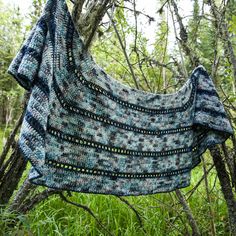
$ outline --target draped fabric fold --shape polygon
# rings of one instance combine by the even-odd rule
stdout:
[[[152,194],[160,192],[166,192],[189,186],[191,170],[200,163],[200,157],[209,147],[226,141],[233,133],[227,114],[212,81],[205,68],[201,65],[193,69],[185,83],[177,92],[169,94],[161,94],[146,92],[128,87],[106,73],[95,61],[91,54],[86,49],[79,32],[75,28],[65,0],[48,0],[41,16],[11,64],[8,70],[23,88],[31,91],[30,99],[26,111],[20,133],[19,146],[24,157],[31,162],[32,166],[28,179],[35,184],[54,188],[87,193],[110,194],[123,196]]]

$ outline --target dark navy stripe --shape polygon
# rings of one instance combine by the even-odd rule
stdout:
[[[20,138],[23,138],[23,145],[25,145],[31,149],[32,151],[36,149],[35,148],[40,144],[35,145],[35,140],[32,133],[28,134],[29,133],[22,133],[22,137]],[[25,150],[24,151],[25,153]]]
[[[207,70],[206,72],[201,66],[200,68],[200,74],[204,75],[206,77],[210,77],[208,73],[207,74]]]
[[[20,85],[25,89],[29,91],[31,90],[31,80],[27,77],[25,75],[19,74],[20,73],[15,74],[10,71],[7,72],[12,75],[19,84]]]
[[[49,93],[50,93],[48,84],[46,82],[44,78],[36,77],[34,81],[34,85],[38,87],[45,95],[48,99],[49,97]]]
[[[43,19],[39,21],[37,25],[42,31],[45,37],[46,35],[48,30],[47,25],[44,19]]]
[[[111,177],[112,179],[121,178],[151,178],[164,177],[177,175],[185,173],[190,171],[190,167],[175,170],[171,170],[163,172],[140,172],[136,173],[128,172],[120,172],[94,168],[87,168],[83,166],[80,166],[69,163],[64,162],[60,162],[56,160],[46,158],[45,162],[46,164],[55,168],[59,169],[63,169],[65,170],[78,172],[83,174],[94,175]]]
[[[228,118],[227,117],[226,113],[216,111],[208,108],[200,107],[196,107],[195,110],[195,112],[204,112],[210,114],[212,116],[220,116],[224,118]]]
[[[43,127],[39,122],[39,121],[35,119],[31,113],[31,111],[30,113],[27,109],[25,116],[25,118],[28,124],[35,129],[35,130],[44,140],[45,135],[45,131]]]
[[[47,131],[48,129],[48,133],[62,140],[73,143],[77,145],[83,146],[91,148],[95,148],[95,149],[123,155],[128,155],[148,157],[152,157],[152,158],[171,155],[181,153],[187,153],[192,151],[192,147],[186,147],[173,149],[169,150],[159,151],[140,151],[122,148],[114,146],[111,146],[107,144],[100,143],[96,141],[90,140],[85,139],[79,136],[71,135],[73,134],[64,133],[56,128],[51,126],[48,123]]]
[[[21,49],[21,53],[24,54],[25,54],[26,51],[28,46],[26,45],[24,45]]]
[[[36,50],[36,49],[29,47],[26,45],[24,45],[21,50],[21,52],[23,55],[24,56],[26,54],[28,54],[32,56],[39,62],[40,62],[42,58],[42,54],[39,54]]]
[[[25,54],[29,54],[30,55],[34,58],[39,62],[41,62],[42,56],[41,52],[40,55],[36,50],[36,49],[29,47],[28,46],[25,50]]]
[[[215,96],[219,98],[219,97],[218,93],[214,90],[209,91],[211,90],[199,89],[197,89],[197,93],[199,94],[203,94],[211,96]]]

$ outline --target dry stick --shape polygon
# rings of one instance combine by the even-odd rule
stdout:
[[[228,175],[226,170],[224,160],[223,162],[219,147],[218,146],[214,146],[216,147],[210,149],[211,154],[213,158],[218,175],[224,197],[225,198],[228,210],[230,224],[231,230],[233,235],[236,235],[236,203],[233,192],[231,187],[229,175]]]
[[[179,213],[179,210],[177,207],[176,209],[174,205],[169,205],[154,197],[153,197],[154,199],[165,207],[169,208],[170,209],[169,214],[171,211],[177,213],[178,213],[175,217],[176,218],[172,221],[171,222],[167,221],[166,222],[169,226],[173,228],[174,229],[169,232],[169,233],[174,230],[176,230],[180,232],[182,235],[182,233],[178,227],[174,225],[175,221],[178,219],[180,219],[184,226],[186,231],[185,233],[186,235],[190,235],[190,234],[186,225],[183,219],[182,220],[181,212],[183,211],[182,209]],[[159,208],[159,205],[158,207],[156,206],[151,206],[148,208]]]
[[[175,24],[173,12],[172,13],[171,7],[168,1],[168,5],[171,13],[172,22],[173,22],[174,31],[177,42],[180,55],[181,59],[181,64],[183,73],[186,77],[188,75],[185,65],[183,54],[181,49],[179,39],[178,41],[177,30]]]
[[[195,29],[195,31],[192,38],[195,39],[198,37],[199,28],[201,21],[203,18],[202,16],[201,18],[199,14],[198,16],[198,20],[196,24],[194,31]],[[204,4],[205,4],[203,0],[201,10],[201,15],[204,15]]]
[[[220,56],[218,56],[218,43],[219,45],[218,41],[219,29],[217,29],[215,30],[214,39],[214,60],[212,64],[212,70],[211,74],[213,79],[213,81],[218,88],[218,84],[219,84],[216,78],[217,72],[218,67],[220,62]]]
[[[164,67],[165,68],[172,72],[174,74],[176,74],[176,71],[170,66],[168,65],[173,64],[175,64],[175,62],[169,62],[165,64],[161,63],[161,62],[156,60],[152,58],[151,58],[143,52],[137,48],[137,52],[138,51],[142,54],[143,58],[142,60],[145,61],[149,62],[149,65],[152,66],[154,64],[156,66]]]
[[[136,80],[134,72],[130,62],[126,51],[123,44],[120,36],[116,26],[113,20],[107,10],[107,13],[111,21],[117,35],[119,42],[121,46],[126,59],[128,65],[131,72],[132,77],[134,81],[136,88],[139,89],[139,86],[137,80]]]
[[[17,147],[17,144],[13,144],[15,145],[15,150],[13,150],[13,151],[8,159],[3,165],[0,171],[0,185],[3,184],[5,177],[5,176],[8,172],[9,168],[11,168],[12,164],[17,162],[18,158],[19,158],[18,156],[14,154]]]
[[[184,210],[183,208],[179,214],[178,212],[178,214],[173,222],[173,225],[175,221],[176,221],[179,217],[182,222],[186,231],[185,230],[184,234],[189,235],[190,235],[190,233],[186,224],[186,223],[182,218],[181,214]],[[175,198],[173,196],[172,192],[169,192],[168,194],[171,198],[174,203],[174,205],[173,206],[177,205],[179,202],[176,204],[175,202]],[[182,234],[184,233],[182,232],[181,232]]]
[[[136,54],[137,55],[139,68],[142,74],[142,78],[143,77],[146,84],[150,91],[153,92],[151,87],[143,71],[141,62],[140,57],[140,55],[137,49],[137,36],[138,32],[137,27],[137,18],[136,7],[136,3],[135,1],[137,0],[134,0],[133,5],[134,9],[135,25],[135,34],[134,45],[133,49]]]
[[[11,155],[8,159],[2,166],[0,170],[0,183],[3,182],[4,176],[7,172],[7,170],[11,165],[11,163],[15,163],[13,162],[17,161],[18,157],[15,155]],[[14,145],[16,145],[15,143]]]
[[[9,137],[3,152],[1,160],[4,161],[5,157],[6,158],[11,146],[12,146],[13,151],[11,155],[7,161],[1,169],[0,176],[0,201],[3,205],[4,204],[8,203],[10,198],[12,195],[16,187],[19,182],[24,170],[26,166],[26,162],[20,154],[20,152],[17,144],[14,139],[19,128],[20,127],[23,120],[23,116],[27,105],[30,94],[30,92],[26,91],[24,95],[24,100],[22,104],[23,108],[23,111],[21,116],[18,120],[15,127],[11,133],[10,137]]]
[[[167,13],[166,20],[167,18],[166,22],[167,21],[166,25],[167,23],[167,28],[165,40],[164,51],[162,59],[162,64],[164,64],[165,59],[167,51],[168,37],[169,28],[168,19],[169,19],[168,16],[168,10]],[[160,87],[159,84],[160,86],[161,77],[163,73],[164,81],[164,93],[166,93],[167,86],[166,79],[164,76],[164,72],[162,71],[165,71],[165,68],[161,67],[159,75],[159,79],[158,88]]]
[[[19,118],[18,119],[13,130],[11,132],[3,149],[3,151],[0,157],[0,168],[4,162],[9,151],[14,141],[14,139],[16,135],[18,130],[22,123],[24,115],[24,111],[23,111]],[[29,94],[27,91],[25,94],[25,97],[23,103],[24,110],[26,110],[25,109]],[[1,169],[0,172],[1,174]]]
[[[18,184],[22,176],[22,175],[26,168],[27,162],[22,156],[19,149],[18,144],[9,158],[12,160],[7,171],[4,175],[1,181],[0,186],[0,204],[7,204]]]
[[[224,30],[225,36],[227,40],[227,44],[231,63],[233,66],[233,71],[234,81],[235,79],[234,84],[234,89],[236,86],[236,57],[235,55],[233,46],[229,38],[229,34],[228,29],[226,23],[223,23]]]
[[[175,203],[171,204],[167,204],[166,202],[161,200],[154,196],[151,196],[153,199],[163,205],[163,206],[168,208],[172,211],[176,212],[179,214],[184,210],[180,210],[181,211],[179,213],[178,210],[179,212],[179,209],[175,206],[178,204]],[[170,192],[169,195],[171,197],[173,202],[174,202],[174,199],[172,195],[171,194]],[[155,206],[149,206],[149,208],[158,208]]]
[[[155,21],[155,18],[148,15],[142,12],[135,9],[131,9],[131,8],[125,6],[121,6],[121,5],[115,3],[115,5],[114,3],[115,7],[126,9],[130,11],[134,12],[134,13],[139,15],[140,14],[148,18],[149,18],[149,23],[151,21]]]
[[[191,236],[191,233],[190,233],[186,224],[186,223],[182,217],[180,213],[176,216],[175,216],[174,220],[172,222],[168,222],[167,220],[167,222],[170,226],[171,227],[173,228],[169,230],[168,233],[169,234],[175,230],[179,231],[181,234],[182,236],[183,234],[183,233],[179,228],[178,226],[175,226],[175,223],[179,218],[180,220],[184,226],[185,230],[184,235],[187,236]],[[176,236],[176,231],[175,234]]]
[[[195,220],[190,208],[189,207],[184,197],[179,189],[178,189],[176,190],[175,191],[175,192],[181,204],[182,205],[185,212],[190,223],[192,230],[192,235],[195,236],[201,235],[198,227]]]
[[[176,4],[174,0],[171,0],[172,4],[174,8],[175,16],[176,14],[177,19],[180,29],[180,38],[178,42],[178,47],[180,48],[179,42],[180,43],[182,47],[186,54],[187,55],[188,55],[192,65],[195,66],[197,66],[199,63],[199,59],[195,54],[193,50],[193,49],[190,48],[187,42],[188,42],[188,35],[186,30],[183,24],[182,19],[179,14],[177,5]],[[176,29],[174,21],[174,17],[172,12],[171,10],[175,35],[176,35],[176,39],[178,39],[176,31]],[[182,53],[180,52],[181,53],[181,57],[182,63],[184,63]],[[187,76],[187,71],[185,67],[184,68],[185,73]],[[185,64],[182,65],[185,66]]]
[[[236,140],[235,135],[232,135],[231,138],[233,146],[232,150],[234,150],[232,154],[234,163],[235,163],[234,168],[234,172],[235,176],[234,174],[234,179],[236,179]]]
[[[209,191],[210,195],[216,187],[217,182],[218,178],[217,175],[214,175],[214,181],[212,187]]]
[[[178,212],[178,215],[175,218],[172,222],[168,221],[165,222],[169,225],[169,226],[174,228],[174,229],[178,231],[182,234],[182,233],[178,227],[174,225],[174,222],[179,218],[181,220],[185,227],[186,231],[186,233],[185,231],[186,235],[190,235],[190,233],[189,233],[185,223],[180,214],[182,214],[180,213],[184,210],[180,210],[182,211],[180,212],[179,213],[177,208],[173,208],[172,206],[165,203],[157,199],[154,199],[158,201],[162,204],[162,205],[167,206],[170,210],[176,212],[174,213]],[[151,206],[148,208],[159,208],[159,206]]]
[[[73,21],[76,27],[81,33],[81,35],[83,35],[85,40],[84,41],[85,49],[88,50],[88,49],[92,44],[92,40],[95,34],[100,22],[102,19],[107,9],[107,5],[112,0],[96,1],[86,2],[90,4],[86,4],[87,10],[86,14],[82,14],[82,8],[85,1],[83,0],[82,0],[78,2],[74,2],[74,7],[72,11],[72,13]],[[80,12],[76,13],[76,9],[80,10],[78,11]]]
[[[29,192],[35,189],[36,189],[37,186],[32,184],[27,177],[19,190],[16,195],[13,201],[10,205],[8,209],[10,210],[8,211],[19,211],[19,209],[25,199],[26,199]]]
[[[59,195],[62,200],[68,203],[78,207],[81,208],[89,213],[96,221],[108,234],[114,236],[114,234],[109,231],[96,216],[90,208],[85,205],[84,205],[77,203],[71,201],[66,198],[63,194],[63,193],[60,192]]]
[[[135,209],[136,208],[125,199],[119,196],[115,196],[118,198],[123,202],[130,208],[133,210],[139,222],[140,226],[145,233],[147,233],[144,227],[142,219],[139,212]]]
[[[228,28],[226,23],[224,21],[223,23],[223,28],[227,44],[229,55],[230,60],[232,65],[233,65],[233,74],[235,82],[235,87],[236,85],[236,57],[235,55],[233,46],[231,40],[230,42],[230,38]]]
[[[204,179],[204,174],[199,181],[197,183],[191,190],[186,193],[186,195],[190,194],[187,198],[186,200],[188,201],[188,200],[193,194],[197,189],[201,183]],[[213,169],[214,165],[213,163],[207,171],[206,169],[206,171],[207,176],[212,169]]]
[[[234,110],[236,110],[236,106],[230,101],[229,96],[227,96],[221,84],[220,86],[221,90],[223,93],[225,98],[229,103],[231,106],[230,108]]]
[[[25,214],[34,208],[40,203],[45,200],[49,198],[48,197],[59,193],[60,191],[61,190],[51,189],[47,189],[33,196],[33,198],[29,198],[25,200],[23,204],[16,209],[13,209],[17,212],[21,214]]]
[[[236,202],[230,182],[230,179],[225,166],[222,156],[218,147],[213,147],[215,148],[210,148],[210,151],[214,161],[216,168],[219,180],[220,180],[221,188],[227,205],[230,225],[232,234],[236,236]],[[225,52],[230,51],[230,55],[229,60],[233,66],[235,80],[236,82],[236,65],[235,56],[233,50],[231,50],[230,46],[231,44],[228,33],[227,26],[224,19],[225,15],[221,13],[214,3],[214,1],[208,0],[208,4],[210,5],[212,13],[215,18],[215,25],[216,29],[218,29],[222,37],[224,37],[224,38],[227,43],[227,46],[225,43]],[[223,29],[219,27],[223,24]]]
[[[25,214],[29,211],[33,209],[35,207],[40,203],[45,200],[50,196],[58,193],[58,190],[50,189],[48,189],[40,193],[35,195],[33,199],[33,200],[29,198],[18,208],[9,208],[8,211],[13,213],[20,214]],[[11,223],[11,227],[13,227],[19,222],[19,218],[15,218],[17,219]]]
[[[211,217],[210,221],[211,223],[211,233],[213,234],[210,234],[214,236],[216,235],[216,231],[214,221],[214,213],[212,207],[212,203],[210,195],[209,186],[207,176],[207,172],[205,160],[203,157],[201,158],[203,165],[204,177],[206,192],[208,204],[207,204],[209,208],[209,210]]]
[[[232,185],[232,187],[235,187],[236,185],[235,172],[235,168],[236,164],[234,159],[230,157],[232,156],[230,155],[229,154],[227,148],[224,142],[221,146],[225,157],[226,163],[228,167],[230,174]]]
[[[0,157],[0,167],[1,167],[5,160],[10,149],[12,144],[13,144],[14,140],[14,139],[21,124],[23,119],[24,113],[22,113],[18,119],[14,128],[11,132],[9,138],[8,136],[6,144],[4,146],[3,151]],[[0,170],[0,174],[2,171],[2,167]]]
[[[157,12],[158,13],[160,13],[160,15],[163,11],[163,9],[165,6],[170,0],[166,0],[162,5]]]
[[[107,54],[108,55],[109,53],[109,56],[112,60],[114,62],[117,64],[119,64],[126,72],[130,74],[130,72],[127,68],[127,66],[126,66],[122,63],[121,62],[121,61],[116,58],[118,57],[116,57],[112,55],[111,55],[110,51],[105,50],[103,49],[99,49],[100,52],[103,52]],[[110,42],[112,43],[111,39]]]

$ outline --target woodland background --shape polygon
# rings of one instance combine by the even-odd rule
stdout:
[[[90,194],[61,192],[51,189],[33,186],[26,180],[30,165],[20,156],[17,146],[17,140],[25,106],[29,96],[6,71],[11,61],[15,55],[40,14],[45,2],[41,0],[32,0],[32,11],[29,16],[30,22],[26,27],[23,23],[23,18],[19,10],[8,6],[0,0],[0,162],[0,235],[66,235],[70,236],[79,235],[115,235],[134,236],[149,235],[153,236],[200,235],[236,235],[236,201],[235,197],[236,171],[236,144],[235,135],[228,139],[226,143],[210,149],[203,155],[202,162],[192,171],[190,187],[168,193],[162,193],[148,196],[126,197],[105,196]],[[138,0],[106,0],[102,1],[92,0],[67,1],[77,26],[96,61],[109,74],[123,83],[139,89],[156,93],[166,93],[175,91],[182,86],[194,67],[201,63],[209,71],[224,105],[234,129],[236,124],[236,2],[232,0],[186,0],[186,4],[192,4],[192,10],[187,16],[182,17],[178,0],[160,0],[155,16],[150,16],[135,7]],[[152,51],[148,50],[148,40],[139,29],[139,19],[141,15],[154,25],[155,37]],[[176,40],[172,50],[167,50],[171,35]],[[104,15],[109,19],[104,22]],[[130,23],[131,16],[134,23]],[[127,42],[128,37],[132,42]]]

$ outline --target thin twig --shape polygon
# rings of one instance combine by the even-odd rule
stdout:
[[[131,204],[125,199],[119,196],[115,196],[118,198],[123,202],[131,209],[133,210],[139,222],[140,226],[145,233],[147,233],[147,232],[144,227],[142,219],[139,213],[134,207],[132,204]]]
[[[197,189],[201,183],[204,179],[204,175],[203,175],[194,187],[184,195],[188,195],[189,193],[189,195],[186,200],[188,201],[188,200],[193,194]],[[214,168],[214,164],[213,164],[208,168],[210,169],[206,170],[206,174],[208,175],[210,171]]]
[[[178,47],[181,58],[181,64],[184,75],[187,77],[187,73],[188,74],[186,69],[183,55],[180,45],[179,40],[177,40]],[[178,39],[176,26],[175,25],[174,15],[171,9],[171,7],[169,3],[169,7],[171,14],[172,21],[173,23],[174,31],[176,39]]]
[[[127,53],[125,49],[122,41],[117,28],[113,20],[107,10],[107,13],[111,21],[116,33],[122,49],[126,59],[128,65],[131,72],[132,77],[134,81],[136,88],[139,89],[139,87],[138,82],[136,78],[132,67],[128,57]]]
[[[64,196],[62,192],[60,192],[59,195],[62,200],[68,203],[77,207],[81,208],[90,214],[96,221],[101,227],[102,228],[110,235],[114,236],[114,234],[109,231],[102,223],[93,212],[88,206],[73,202],[69,200]]]
[[[136,11],[136,3],[135,1],[137,0],[134,0],[133,5],[134,9],[135,25],[135,30],[134,45],[133,50],[136,54],[138,59],[138,65],[145,82],[150,91],[153,92],[148,80],[147,79],[144,73],[142,68],[142,64],[140,59],[140,55],[137,48],[137,41],[138,31],[137,26],[138,28],[137,19],[137,14],[135,13]]]
[[[193,216],[193,215],[190,208],[187,203],[186,200],[183,195],[179,189],[175,190],[175,192],[181,204],[182,205],[188,219],[191,227],[192,229],[192,234],[195,236],[201,235],[197,224],[194,217]]]
[[[203,168],[205,185],[207,199],[209,211],[211,216],[210,220],[211,224],[211,235],[214,236],[216,235],[216,231],[214,221],[214,213],[212,207],[212,203],[210,195],[208,180],[208,175],[207,175],[208,173],[206,167],[205,159],[202,157]]]
[[[148,15],[138,10],[129,8],[129,7],[118,5],[120,4],[115,4],[115,7],[126,9],[130,11],[134,12],[134,13],[139,15],[139,14],[144,16],[148,18],[149,18],[149,22],[154,21],[155,21],[155,18]]]

